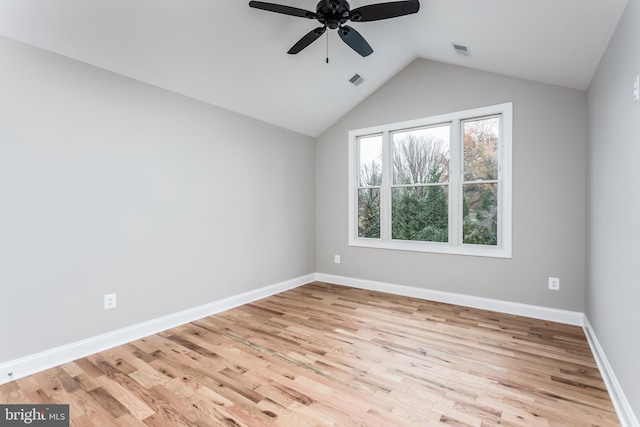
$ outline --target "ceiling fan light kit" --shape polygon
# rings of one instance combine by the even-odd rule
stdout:
[[[297,54],[323,35],[327,28],[337,30],[339,36],[346,44],[363,57],[370,55],[374,51],[366,40],[353,28],[345,24],[349,21],[354,22],[368,22],[398,17],[416,13],[419,9],[419,0],[408,0],[389,2],[367,5],[351,10],[349,3],[345,0],[320,0],[316,7],[316,12],[306,10],[294,7],[258,1],[250,1],[249,6],[257,9],[299,17],[317,20],[322,26],[315,28],[301,38],[287,53],[292,54]]]

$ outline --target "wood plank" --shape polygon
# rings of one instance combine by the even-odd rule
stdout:
[[[283,427],[328,426],[433,426],[516,427],[574,425],[621,426],[582,329],[574,326],[316,282],[282,293],[2,385],[0,389],[1,403],[69,403],[72,427],[116,426],[151,427],[185,426]]]

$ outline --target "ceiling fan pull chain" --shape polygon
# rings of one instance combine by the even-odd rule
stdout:
[[[326,62],[328,65],[329,61],[329,32],[327,32],[326,43]]]

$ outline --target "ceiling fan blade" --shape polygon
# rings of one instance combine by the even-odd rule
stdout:
[[[367,22],[392,18],[403,16],[415,13],[417,13],[420,7],[418,0],[407,0],[403,1],[389,2],[369,5],[354,9],[350,13],[350,20],[356,22]]]
[[[287,53],[290,54],[297,54],[308,46],[314,41],[318,39],[326,30],[326,26],[324,27],[318,27],[308,33],[299,40]]]
[[[365,57],[373,53],[373,49],[371,47],[367,42],[356,30],[349,26],[345,25],[338,29],[338,33],[341,39],[350,47],[359,54],[364,57]]]
[[[279,13],[288,15],[292,16],[309,18],[314,19],[316,18],[316,13],[302,9],[283,5],[276,4],[257,1],[250,1],[249,4],[250,7],[267,11]]]

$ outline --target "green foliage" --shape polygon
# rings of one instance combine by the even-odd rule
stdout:
[[[448,207],[446,185],[432,185],[430,186],[418,186],[395,188],[392,194],[392,238],[400,240],[416,240],[421,241],[448,242]],[[438,182],[441,171],[436,167],[432,167],[429,173],[430,182]]]
[[[495,191],[495,185],[487,184],[474,184],[466,186],[465,191],[463,213],[463,242],[469,244],[497,245],[497,199]],[[474,209],[469,206],[469,199],[475,199],[479,201],[473,205]]]
[[[363,188],[358,190],[358,237],[376,238],[380,238],[380,190],[377,188]],[[377,163],[373,160],[370,165],[362,165],[360,173],[360,186],[379,186],[382,180],[381,171]]]
[[[358,192],[358,237],[376,238],[380,237],[380,189],[360,189]]]
[[[497,117],[464,122],[464,180],[475,182],[463,184],[463,242],[468,244],[497,245],[497,184],[477,182],[479,181],[498,180],[498,163],[499,121]]]

